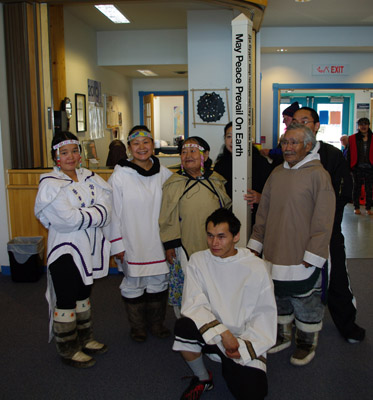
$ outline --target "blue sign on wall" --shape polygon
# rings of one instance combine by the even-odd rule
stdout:
[[[329,111],[325,110],[321,111],[319,113],[320,124],[329,124]]]

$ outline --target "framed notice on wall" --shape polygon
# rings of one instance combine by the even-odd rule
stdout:
[[[83,94],[75,94],[76,114],[76,131],[79,132],[84,132],[87,130],[86,115],[86,96]]]

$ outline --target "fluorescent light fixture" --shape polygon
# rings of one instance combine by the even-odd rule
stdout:
[[[146,76],[157,76],[159,75],[150,70],[136,70],[140,73]]]
[[[95,5],[95,7],[114,23],[129,23],[130,21],[113,5]]]

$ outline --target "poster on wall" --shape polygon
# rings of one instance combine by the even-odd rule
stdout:
[[[108,95],[107,93],[106,98],[106,103],[105,101],[106,109],[106,127],[107,129],[111,129],[119,126],[119,120],[118,101],[118,97],[113,95]]]
[[[173,107],[174,119],[174,137],[180,136],[184,134],[184,127],[183,112],[183,108],[180,106],[175,106]]]
[[[369,103],[357,103],[357,109],[356,116],[358,121],[361,118],[368,118],[368,120],[370,116],[369,113],[370,107]]]
[[[100,82],[93,80],[88,79],[88,101],[101,104],[102,100],[101,93],[101,82]]]

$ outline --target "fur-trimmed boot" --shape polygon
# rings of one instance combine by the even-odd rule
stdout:
[[[93,337],[92,321],[92,317],[91,306],[89,298],[81,301],[76,301],[76,309],[77,327],[78,337],[83,351],[88,354],[101,354],[106,353],[108,349],[106,345],[102,343],[97,342]]]
[[[58,354],[59,354],[64,362],[69,365],[78,368],[86,368],[91,367],[95,364],[95,360],[93,358],[81,351],[81,346],[78,338],[77,329],[76,313],[74,309],[58,309],[56,308],[54,312],[53,325],[53,332],[55,337],[55,341]]]
[[[269,354],[273,354],[281,351],[289,347],[290,347],[292,338],[292,325],[293,327],[292,321],[288,323],[280,324],[280,322],[277,326],[277,337],[275,345],[270,349],[268,351]]]
[[[318,340],[318,332],[306,332],[302,331],[298,328],[296,328],[295,340],[296,344],[296,348],[293,354],[290,359],[291,364],[298,366],[302,366],[308,364],[314,358],[315,354],[315,350],[317,346]]]
[[[146,293],[146,318],[150,332],[155,336],[161,338],[165,338],[170,336],[171,332],[163,324],[165,319],[166,311],[168,296],[168,289],[164,291],[157,293]]]
[[[126,309],[129,323],[131,328],[130,331],[130,335],[133,340],[137,342],[144,342],[147,336],[146,325],[146,319],[145,315],[146,309],[145,294],[135,298],[131,298],[123,297],[123,299]]]

